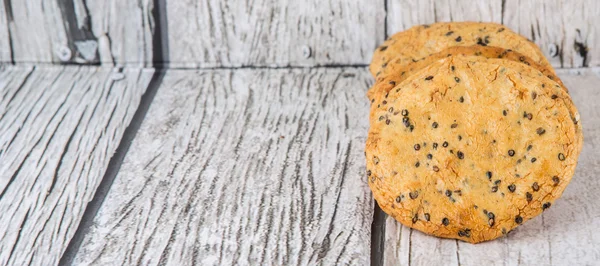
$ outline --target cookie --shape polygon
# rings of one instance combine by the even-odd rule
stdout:
[[[371,73],[376,77],[384,73],[387,66],[391,64],[391,60],[401,53],[407,54],[417,59],[426,57],[428,55],[439,52],[447,48],[455,46],[469,46],[473,45],[488,46],[493,46],[512,50],[522,54],[530,58],[535,62],[545,67],[553,73],[555,72],[540,50],[535,44],[524,37],[499,24],[493,23],[459,22],[445,22],[429,25],[422,25],[413,27],[405,31],[397,33],[392,36],[376,49],[374,53],[370,68]]]
[[[433,63],[395,86],[380,107],[375,109],[366,145],[367,175],[373,195],[382,209],[404,225],[438,237],[453,238],[475,243],[498,238],[550,207],[561,195],[574,173],[583,140],[579,116],[569,96],[558,83],[549,79],[538,70],[524,64],[504,59],[494,59],[477,56],[451,56]]]
[[[451,56],[468,56],[472,55],[490,58],[501,58],[525,64],[533,67],[549,78],[559,83],[564,89],[568,91],[559,78],[549,69],[532,61],[531,59],[519,53],[510,50],[497,47],[476,45],[474,46],[457,46],[448,48],[440,52],[428,56],[420,60],[416,60],[409,55],[403,55],[399,56],[387,67],[388,73],[386,76],[382,75],[378,78],[376,83],[368,91],[367,96],[372,102],[379,101],[380,98],[385,96],[395,85],[400,83],[405,79],[414,73],[426,67],[436,61]]]

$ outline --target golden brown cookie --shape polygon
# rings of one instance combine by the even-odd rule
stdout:
[[[381,98],[385,96],[395,85],[401,83],[403,80],[434,62],[450,56],[480,56],[488,58],[501,58],[525,64],[530,66],[540,71],[549,78],[557,82],[568,92],[567,88],[563,84],[561,80],[549,69],[534,62],[529,58],[519,53],[510,50],[497,47],[476,45],[474,46],[457,46],[448,48],[440,52],[428,56],[423,59],[417,61],[413,60],[410,56],[406,57],[397,57],[387,68],[387,75],[381,75],[376,82],[367,93],[367,97],[373,102],[379,102]]]
[[[371,73],[376,77],[384,73],[387,66],[393,62],[389,62],[400,54],[419,60],[431,54],[439,52],[447,48],[455,46],[469,46],[473,45],[488,46],[493,46],[512,50],[522,54],[530,58],[535,62],[545,67],[553,73],[555,72],[540,50],[535,44],[524,37],[499,24],[493,23],[461,22],[445,22],[428,25],[422,25],[413,27],[405,31],[397,33],[392,36],[376,49],[374,53],[370,68]]]
[[[367,174],[374,197],[384,211],[405,225],[435,236],[458,239],[473,243],[494,239],[501,236],[550,207],[561,194],[573,176],[583,140],[579,116],[569,96],[558,83],[549,79],[538,70],[524,64],[504,59],[494,59],[477,56],[452,56],[433,63],[395,86],[384,101],[375,109],[366,146]]]

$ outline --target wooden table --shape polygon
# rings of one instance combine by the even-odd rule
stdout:
[[[231,265],[523,265],[598,265],[600,260],[599,204],[600,138],[600,50],[592,46],[599,33],[599,4],[595,1],[461,1],[284,1],[266,0],[235,5],[231,1],[203,0],[143,2],[109,0],[97,1],[50,2],[44,8],[21,1],[0,2],[0,61],[8,62],[0,66],[0,244],[0,265]],[[451,20],[478,20],[502,22],[537,42],[557,68],[581,114],[585,142],[576,174],[561,199],[547,211],[500,239],[476,245],[431,237],[405,227],[377,211],[365,175],[364,145],[368,128],[368,102],[364,94],[373,81],[367,69],[373,49],[390,34],[416,24]]]

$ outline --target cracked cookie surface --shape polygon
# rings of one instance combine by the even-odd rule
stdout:
[[[579,116],[569,96],[561,86],[548,78],[538,70],[524,64],[504,59],[493,59],[476,56],[451,56],[433,63],[393,87],[387,98],[377,103],[379,107],[372,110],[371,125],[366,145],[367,175],[375,198],[382,209],[403,224],[432,235],[475,243],[500,237],[550,207],[561,194],[573,176],[583,140]]]

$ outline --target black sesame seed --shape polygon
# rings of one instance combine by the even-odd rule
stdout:
[[[507,187],[508,188],[510,192],[515,192],[516,189],[516,185],[512,184]]]
[[[386,46],[381,46],[379,50],[381,51],[385,51],[388,47]]]
[[[487,215],[489,219],[495,219],[495,216],[493,212],[488,212]]]
[[[451,197],[452,195],[452,191],[451,190],[447,190],[446,189],[445,194],[447,197]]]
[[[437,128],[438,127],[438,123],[437,122],[433,122],[432,125],[433,128]]]
[[[427,157],[428,159],[432,159],[432,154],[428,154]]]
[[[531,193],[527,192],[526,193],[526,198],[528,202],[531,202],[533,200],[532,195]]]
[[[373,176],[371,178],[371,182],[375,182],[376,178],[377,177]]]
[[[432,167],[433,171],[438,172],[439,170],[440,169],[436,166],[434,166]]]
[[[442,145],[444,147],[448,147],[449,143],[448,145],[448,142],[445,141]]]
[[[558,159],[561,161],[564,161],[566,159],[564,154],[563,153],[559,153],[558,155]]]
[[[371,176],[372,173],[371,170],[367,170],[367,176]]]
[[[448,32],[444,35],[449,36],[453,34],[453,31],[450,31]]]
[[[470,235],[471,234],[465,231],[461,230],[459,231],[458,232],[458,236],[461,237],[469,237]]]
[[[505,110],[503,110],[503,115],[506,116],[507,116],[507,111]]]
[[[433,78],[433,76],[429,76],[424,79],[426,80],[432,80]]]
[[[462,136],[460,135],[458,135],[458,140],[461,141],[462,140]]]
[[[534,182],[532,185],[533,192],[534,191],[538,191],[540,187],[539,186],[537,182]]]
[[[536,133],[539,135],[543,135],[546,131],[546,130],[540,127],[536,129]]]
[[[388,112],[393,113],[394,108],[392,107],[391,106],[388,110]]]
[[[385,125],[389,125],[391,122],[390,118],[389,120],[388,118],[385,123],[387,124]]]
[[[416,223],[418,220],[418,214],[415,214],[413,218],[412,219],[412,223]]]
[[[408,117],[403,117],[403,121],[402,119],[404,125],[406,126],[404,127],[409,127],[410,125],[410,121]]]
[[[416,199],[418,196],[419,195],[418,191],[413,191],[409,193],[409,197],[412,199]]]
[[[523,222],[523,218],[519,215],[518,214],[515,218],[515,222],[518,224],[521,224]]]
[[[451,66],[451,70],[454,71],[455,69],[455,67],[453,66]]]
[[[560,181],[559,177],[557,176],[553,176],[552,178],[552,182],[553,181],[555,185],[558,185]]]
[[[381,121],[385,119],[385,117],[384,116],[380,116],[379,119],[379,121]]]
[[[559,97],[557,95],[553,95],[552,94],[551,99],[556,99]]]
[[[414,125],[410,125],[409,128],[411,132],[414,130]]]
[[[534,92],[532,92],[531,96],[534,101],[537,97],[537,94],[534,90]]]
[[[461,42],[462,40],[461,36],[459,36],[454,40],[457,42]]]
[[[506,29],[504,28],[500,28],[497,32],[499,33],[504,31]]]
[[[495,185],[499,185],[501,183],[501,179],[500,181],[499,179],[494,182]]]
[[[403,109],[401,114],[404,116],[408,116],[409,113],[407,109]]]
[[[551,205],[551,203],[549,202],[547,202],[542,205],[542,209],[544,210],[548,209]]]
[[[390,85],[395,86],[396,84],[396,82],[394,81],[389,81],[389,83]]]
[[[528,120],[532,120],[533,116],[532,113],[528,113],[526,117]]]
[[[448,226],[449,225],[449,221],[448,218],[444,218],[442,219],[442,223],[444,226]]]
[[[457,157],[460,159],[463,159],[464,157],[464,155],[462,151],[458,151],[457,153]]]
[[[477,44],[483,46],[487,46],[487,45],[482,39],[478,37],[477,40]]]
[[[495,223],[495,219],[489,219],[488,222],[488,224],[490,227],[494,225]]]
[[[395,200],[396,200],[397,203],[400,203],[401,201],[401,196],[397,196]]]
[[[375,165],[376,163],[376,166],[379,162],[379,158],[375,156],[374,156],[373,161]]]
[[[420,150],[420,144],[416,144],[415,143],[414,148],[416,151]]]
[[[490,181],[492,177],[492,172],[491,171],[487,171],[489,172],[486,172],[486,176],[487,176]]]
[[[454,78],[457,83],[461,82],[460,81],[460,78],[456,77]]]
[[[498,188],[498,186],[494,186],[491,188],[491,192],[497,192]]]
[[[531,160],[532,163],[536,162],[537,160],[534,156]]]
[[[430,221],[430,214],[429,213],[425,213],[424,216],[426,221]]]
[[[513,156],[515,155],[515,151],[511,149],[511,150],[508,151],[508,155],[512,157]]]
[[[462,103],[464,102],[464,98],[462,96],[459,98],[459,102]]]
[[[455,128],[459,126],[458,125],[457,123],[453,123],[451,126],[451,128]]]
[[[383,103],[381,104],[386,105],[387,103],[387,101],[385,100],[381,102]]]
[[[528,151],[530,151],[532,149],[532,145],[528,145],[527,150]]]
[[[419,168],[418,167],[420,166],[420,162],[416,162],[415,165],[415,167]]]

